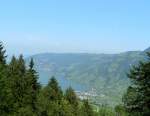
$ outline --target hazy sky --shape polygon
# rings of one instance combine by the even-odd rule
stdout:
[[[113,53],[126,51],[131,50],[142,50],[150,46],[150,0],[0,0],[0,40],[3,41],[6,47],[8,54],[16,54],[21,53],[28,54],[32,54],[44,52],[72,52]]]

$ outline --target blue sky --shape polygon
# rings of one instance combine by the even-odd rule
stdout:
[[[101,53],[115,53],[132,50],[143,50],[150,46],[150,0],[4,0],[0,2],[0,39],[6,47],[8,54],[17,54],[21,53],[28,54],[32,54],[44,52],[78,52]]]

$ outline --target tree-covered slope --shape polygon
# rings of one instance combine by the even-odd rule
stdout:
[[[69,80],[72,86],[72,82],[79,84],[86,87],[89,90],[93,88],[95,89],[99,97],[93,98],[96,99],[101,103],[116,104],[114,103],[120,102],[121,98],[122,95],[128,86],[129,85],[129,81],[126,75],[131,67],[132,65],[137,64],[139,60],[143,60],[145,56],[143,52],[137,51],[133,51],[129,52],[126,52],[118,54],[81,54],[83,53],[77,54],[59,54],[51,53],[39,54],[32,56],[35,62],[37,71],[39,72],[40,78],[39,80],[44,84],[47,82],[50,77],[54,75],[54,76],[65,79]]]

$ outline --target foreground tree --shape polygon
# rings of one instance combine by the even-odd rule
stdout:
[[[7,72],[6,57],[4,48],[1,41],[0,44],[0,114],[2,115],[6,115],[7,113],[8,111],[9,113],[9,105],[6,103],[8,102],[7,99],[7,86],[6,88],[7,82],[6,84],[7,76]]]
[[[2,42],[0,42],[0,64],[1,64],[5,65],[6,63],[6,57],[5,53],[6,51],[3,46]]]
[[[128,75],[128,76],[131,80],[131,85],[128,89],[126,94],[125,95],[123,99],[124,103],[124,105],[127,111],[133,116],[133,115],[138,116],[148,116],[150,113],[150,55],[148,52],[148,61],[146,62],[140,62],[138,66],[135,66],[131,69],[129,74]]]
[[[81,108],[81,116],[94,116],[94,112],[91,106],[92,105],[90,105],[88,100],[83,100],[83,104]]]
[[[6,80],[7,84],[7,89],[9,92],[7,99],[9,99],[9,102],[6,104],[9,104],[9,108],[7,109],[11,109],[10,115],[22,115],[22,114],[26,115],[30,114],[35,115],[36,113],[36,98],[38,94],[39,88],[39,86],[37,82],[37,77],[33,68],[31,66],[27,71],[25,64],[25,62],[22,55],[21,54],[17,60],[17,58],[13,56],[11,61],[8,67],[8,79]],[[27,111],[28,109],[28,113]]]
[[[23,55],[20,55],[17,59],[14,55],[9,63],[7,65],[6,60],[5,51],[1,43],[0,44],[0,116],[78,116],[76,115],[83,116],[94,116],[94,112],[91,106],[88,101],[79,101],[73,89],[72,88],[68,88],[65,93],[65,95],[64,96],[63,92],[58,84],[57,80],[53,77],[51,78],[49,82],[46,86],[40,87],[40,85],[38,82],[38,76],[36,72],[36,70],[34,70],[34,63],[32,58],[27,69]],[[81,108],[80,107],[81,104],[83,104]]]
[[[56,81],[55,77],[52,77],[49,82],[46,88],[44,89],[47,91],[47,95],[49,99],[49,100],[54,101],[60,102],[62,98],[63,94],[63,93],[59,85],[58,84],[57,79]]]
[[[24,107],[25,107],[26,101],[25,97],[26,93],[25,77],[26,71],[25,64],[22,54],[21,56],[20,54],[19,59],[17,59],[13,56],[8,68],[8,72],[9,80],[8,79],[9,84],[7,85],[10,92],[9,96],[12,101],[11,100],[12,108],[12,116],[13,114],[13,113],[17,113],[17,112],[19,113],[21,108]]]
[[[66,91],[65,96],[65,98],[69,103],[72,107],[72,111],[74,111],[72,113],[76,116],[78,115],[79,108],[78,104],[79,105],[78,101],[79,101],[74,91],[70,86]]]
[[[61,109],[63,97],[63,93],[57,82],[57,80],[53,77],[52,77],[49,82],[47,86],[42,89],[38,97],[38,105],[39,115],[42,116],[60,116],[61,113],[62,115]]]
[[[40,89],[40,84],[38,82],[38,77],[37,73],[34,69],[34,62],[32,57],[31,60],[29,64],[29,69],[27,71],[25,79],[26,83],[26,88],[27,86],[26,90],[27,88],[26,92],[27,90],[26,99],[28,100],[28,104],[29,103],[31,107],[33,112],[36,112],[37,108],[36,107],[37,103],[36,105],[37,101],[37,97],[39,93]]]
[[[119,106],[118,104],[115,108],[116,116],[127,116],[127,112],[126,112],[124,107],[121,103]]]

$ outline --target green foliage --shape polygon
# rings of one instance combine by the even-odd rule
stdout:
[[[65,95],[66,101],[67,99],[69,103],[75,106],[78,106],[78,99],[74,91],[70,86],[66,91]]]
[[[80,85],[82,85],[87,89],[89,89],[94,88],[99,96],[97,97],[92,100],[100,104],[109,104],[113,106],[121,102],[122,95],[123,95],[130,83],[130,82],[126,75],[130,68],[132,64],[137,64],[139,60],[143,59],[146,57],[139,51],[134,51],[132,52],[128,52],[117,54],[83,54],[85,53],[77,54],[56,54],[54,53],[40,54],[32,56],[34,58],[35,62],[35,67],[39,73],[40,77],[39,79],[44,85],[47,81],[48,83],[49,76],[53,76],[54,75],[61,78],[64,77],[68,80],[74,83],[74,82]],[[29,63],[29,58],[25,60]]]
[[[69,103],[72,108],[72,113],[76,116],[78,115],[79,107],[79,101],[74,91],[70,86],[66,91],[65,96],[65,98]]]
[[[53,77],[52,77],[48,84],[45,88],[46,93],[49,99],[49,100],[56,101],[60,101],[62,99],[62,95],[63,95],[62,91],[58,84],[57,80]]]
[[[81,116],[94,116],[94,112],[91,106],[92,105],[90,105],[88,100],[83,100],[83,104],[81,108]]]
[[[135,66],[133,67],[128,75],[128,76],[131,80],[131,85],[128,89],[126,94],[124,96],[124,104],[126,109],[131,115],[140,116],[148,116],[150,113],[150,54],[148,54],[149,58],[148,58],[147,62],[140,62],[138,66]]]
[[[26,69],[25,68],[25,63],[23,59],[23,58],[22,54],[19,58],[20,59],[15,59],[17,58],[13,57],[8,70],[10,71],[8,72],[9,78],[9,83],[8,87],[11,93],[10,95],[10,99],[12,99],[12,101],[13,107],[12,105],[13,110],[20,109],[20,107],[24,107],[25,102],[26,104],[26,99],[23,99],[26,97],[24,97],[26,92],[25,79],[24,81]]]
[[[27,106],[19,108],[17,112],[15,112],[9,116],[13,115],[11,116],[37,116],[35,112],[33,112],[31,107],[30,106]]]
[[[34,67],[28,69],[26,68],[24,58],[23,60],[23,55],[20,55],[18,59],[17,58],[13,56],[9,64],[6,64],[5,50],[3,50],[3,48],[1,44],[0,45],[0,112],[1,116],[35,116],[36,114],[36,110],[35,112],[36,106],[36,101],[37,103],[36,96],[38,95],[39,91],[39,85],[37,82],[37,77],[35,70],[32,68]],[[33,66],[33,62],[32,60],[32,64]]]
[[[128,115],[126,111],[124,106],[122,105],[117,105],[115,108],[116,115],[119,116],[127,116]]]
[[[62,91],[57,82],[55,78],[53,77],[52,77],[49,82],[47,86],[41,89],[41,91],[38,97],[38,109],[39,113],[37,113],[41,116],[69,116],[75,116],[73,107],[71,107],[75,104],[71,104],[65,96],[64,98]],[[77,108],[76,110],[78,110]]]
[[[34,65],[33,59],[31,59],[29,66],[29,68],[26,72],[26,77],[25,78],[26,82],[26,86],[28,90],[26,91],[29,93],[26,93],[26,99],[28,99],[29,104],[31,104],[32,111],[36,111],[37,110],[36,106],[37,100],[37,96],[40,90],[40,83],[39,85],[37,78],[38,80],[38,77],[37,72],[33,69]]]
[[[7,77],[7,69],[6,60],[5,51],[3,46],[1,42],[0,43],[0,114],[4,115],[6,113],[4,112],[9,112],[9,105],[6,103],[8,102],[7,95],[7,86],[6,88],[7,82],[6,83]]]
[[[1,41],[0,43],[0,64],[6,64],[6,59],[5,52],[7,51],[5,51],[3,46]]]
[[[5,51],[1,43],[0,44],[0,115],[3,116],[148,116],[150,113],[150,74],[150,59],[146,62],[140,62],[139,66],[133,67],[128,75],[132,82],[132,85],[128,88],[127,92],[124,97],[124,105],[119,105],[115,107],[115,109],[106,106],[96,107],[96,108],[87,100],[80,101],[71,87],[68,88],[64,94],[56,79],[52,77],[47,85],[42,87],[40,85],[38,82],[38,75],[35,69],[33,59],[31,59],[28,68],[26,67],[24,59],[22,55],[17,58],[13,56],[9,64],[6,64],[6,60]],[[112,67],[118,67],[118,64],[113,64]],[[109,71],[111,72],[113,70],[113,69]],[[110,79],[106,79],[107,81]]]
[[[116,116],[116,114],[115,111],[113,109],[105,106],[101,106],[101,107],[99,107],[99,111],[98,114],[99,114],[99,116]],[[117,116],[120,116],[120,115],[117,115]],[[121,116],[123,116],[121,115]]]
[[[40,115],[53,116],[59,116],[60,112],[60,109],[63,96],[62,91],[57,82],[55,78],[53,77],[52,77],[49,82],[47,86],[42,89],[39,95],[38,100],[38,105],[39,113]]]

